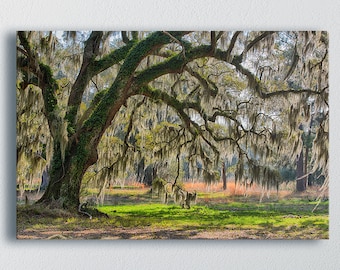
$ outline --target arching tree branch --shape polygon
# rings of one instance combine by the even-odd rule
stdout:
[[[265,32],[255,38],[249,43],[241,54],[240,56],[242,56],[239,58],[243,59],[243,56],[260,41],[268,36],[272,35],[275,32],[271,31],[265,31]]]

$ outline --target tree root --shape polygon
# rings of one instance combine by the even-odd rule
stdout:
[[[79,204],[78,211],[80,214],[88,216],[91,220],[93,217],[97,217],[99,218],[104,217],[109,218],[109,216],[108,215],[104,213],[99,211],[98,209],[90,207],[88,207],[88,202],[83,203]]]

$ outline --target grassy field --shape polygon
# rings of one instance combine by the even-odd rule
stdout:
[[[123,189],[113,189],[107,191],[105,204],[96,208],[100,211],[107,214],[108,218],[101,218],[75,217],[64,210],[53,210],[33,205],[17,206],[17,239],[24,239],[327,239],[329,223],[328,210],[328,200],[321,202],[313,213],[312,211],[317,202],[311,198],[311,194],[298,194],[290,193],[285,195],[266,197],[260,204],[258,194],[254,193],[246,196],[232,192],[199,190],[197,204],[188,209],[184,209],[172,202],[166,205],[159,202],[158,198],[150,194],[147,188],[131,188],[127,187]]]

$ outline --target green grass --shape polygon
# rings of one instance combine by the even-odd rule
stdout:
[[[191,231],[210,232],[232,230],[243,230],[264,238],[303,239],[327,239],[329,226],[328,207],[328,201],[320,203],[316,211],[312,212],[317,202],[296,198],[271,202],[246,201],[242,198],[224,198],[216,194],[208,200],[204,197],[199,200],[197,204],[188,209],[183,209],[179,206],[172,203],[167,205],[159,203],[158,199],[147,194],[132,189],[128,191],[124,190],[115,193],[115,197],[111,200],[114,204],[96,207],[100,211],[107,214],[110,218],[95,218],[91,219],[84,217],[74,216],[64,212],[59,212],[36,206],[18,206],[17,219],[17,227],[18,235],[33,231],[39,232],[48,230],[65,231],[97,230],[105,232],[117,228],[131,229],[146,228],[154,230]]]
[[[320,231],[328,228],[328,220],[327,213],[313,213],[309,210],[315,206],[300,202],[299,204],[281,204],[280,202],[273,204],[258,204],[234,202],[229,204],[219,204],[207,206],[201,205],[194,206],[190,209],[183,209],[178,206],[174,205],[151,204],[131,205],[103,206],[97,208],[101,211],[108,214],[113,220],[116,220],[117,225],[130,227],[131,226],[149,226],[179,228],[181,229],[188,226],[200,229],[226,228],[231,225],[244,229],[261,228],[266,228],[270,227],[277,228],[292,226],[303,228],[303,227],[312,226]]]

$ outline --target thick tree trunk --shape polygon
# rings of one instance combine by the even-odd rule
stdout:
[[[60,143],[55,143],[49,184],[45,193],[38,202],[50,203],[54,200],[58,200],[64,208],[74,211],[78,211],[80,190],[82,179],[87,169],[98,160],[97,147],[100,140],[103,134],[120,108],[126,101],[129,95],[123,95],[121,89],[125,89],[119,85],[114,85],[118,91],[109,94],[105,97],[104,106],[99,110],[94,111],[90,118],[74,136],[69,138],[68,147],[66,148],[64,162],[62,159]]]
[[[97,160],[96,145],[93,146],[88,142],[92,139],[91,134],[84,134],[78,143],[74,142],[66,151],[64,162],[61,157],[60,144],[55,142],[53,158],[50,173],[50,180],[47,189],[38,203],[44,203],[48,204],[54,201],[58,201],[61,207],[74,211],[78,211],[80,190],[82,179],[88,167],[95,163]]]
[[[42,202],[47,203],[51,202],[53,200],[58,200],[60,197],[60,188],[62,183],[63,175],[64,170],[61,158],[60,143],[56,142],[54,144],[54,153],[53,158],[51,164],[51,168],[49,174],[49,183],[45,192],[41,198],[38,202],[38,203]]]

